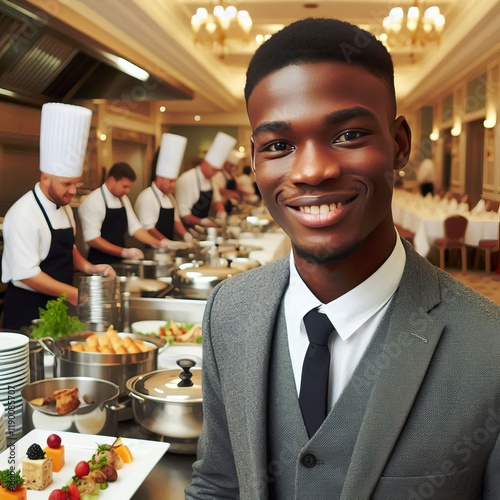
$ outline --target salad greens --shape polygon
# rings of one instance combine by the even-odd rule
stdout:
[[[0,470],[0,485],[5,489],[11,491],[15,491],[18,487],[23,485],[24,481],[25,480],[21,477],[21,473],[20,469],[15,472],[10,469]]]
[[[40,318],[39,323],[31,328],[31,335],[34,338],[49,337],[57,338],[70,336],[75,333],[83,331],[86,326],[75,316],[68,315],[68,308],[65,302],[66,296],[63,295],[55,300],[49,300],[46,305],[46,309],[39,308]]]

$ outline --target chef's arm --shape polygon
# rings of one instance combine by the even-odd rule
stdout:
[[[208,218],[203,218],[203,219],[193,215],[194,214],[189,214],[181,218],[182,222],[185,226],[192,227],[198,225],[205,227],[218,227],[218,225],[210,219]]]
[[[57,297],[65,294],[68,302],[75,306],[78,306],[78,288],[56,280],[44,272],[41,272],[33,277],[21,280],[25,284],[32,288],[39,293],[55,296]]]
[[[117,245],[111,243],[102,237],[100,236],[86,242],[91,247],[95,248],[95,249],[107,254],[119,257],[121,257],[123,252],[124,248]]]
[[[166,237],[158,238],[154,236],[147,230],[143,226],[133,233],[133,237],[135,238],[143,244],[155,247],[160,247],[165,246],[161,243]]]
[[[152,237],[156,239],[161,241],[162,239],[166,238],[159,230],[154,227],[151,228],[147,230]]]
[[[175,220],[174,223],[174,232],[179,235],[184,239],[184,241],[188,242],[192,241],[193,237],[186,229],[185,227],[180,220]]]
[[[83,257],[75,245],[73,248],[73,263],[75,268],[83,273],[91,275],[92,274],[98,274],[104,276],[114,276],[117,274],[110,264],[93,264]]]

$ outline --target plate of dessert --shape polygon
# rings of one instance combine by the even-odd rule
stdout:
[[[96,500],[130,499],[141,484],[169,448],[169,443],[136,439],[51,431],[36,429],[12,444],[7,438],[7,447],[0,455],[0,477],[7,477],[8,486],[14,489],[16,480],[23,479],[23,484],[18,488],[26,488],[26,500],[39,500],[71,498],[71,492],[78,490],[81,498]],[[8,477],[3,474],[7,469],[11,473]]]

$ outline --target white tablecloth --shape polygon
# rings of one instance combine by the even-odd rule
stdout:
[[[430,198],[423,198],[417,194],[399,191],[395,191],[393,202],[393,210],[394,222],[404,228],[414,233],[414,246],[417,252],[423,256],[427,256],[435,239],[444,237],[444,221],[446,217],[455,214],[463,215],[469,220],[465,238],[466,245],[477,247],[480,239],[499,239],[499,214],[492,212],[484,212],[480,214],[471,214],[464,205],[451,204],[442,200],[440,201]]]

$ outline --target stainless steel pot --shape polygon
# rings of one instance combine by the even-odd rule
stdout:
[[[158,370],[136,376],[128,380],[126,385],[130,393],[134,418],[142,427],[151,432],[166,437],[170,445],[169,452],[173,453],[188,454],[196,453],[197,444],[201,431],[203,419],[202,405],[201,368],[195,367],[195,361],[188,359],[181,359],[177,361],[179,369]]]
[[[91,332],[80,335],[59,339],[54,339],[46,337],[38,340],[43,347],[55,357],[55,363],[54,372],[56,377],[93,377],[104,380],[110,381],[119,387],[120,395],[127,395],[126,382],[130,377],[156,369],[158,365],[158,351],[165,346],[165,340],[159,338],[136,335],[129,335],[133,338],[144,340],[152,345],[153,349],[145,352],[129,354],[110,354],[91,352],[80,352],[69,349],[72,342],[84,342]]]
[[[223,280],[236,274],[242,271],[239,269],[234,269],[226,265],[221,267],[213,266],[192,266],[176,270],[172,277],[172,283],[174,287],[178,289],[185,298],[200,299],[207,299],[214,287]]]
[[[117,385],[111,382],[91,377],[65,377],[46,379],[31,383],[22,389],[21,393],[23,400],[23,434],[34,429],[41,429],[57,431],[66,431],[86,434],[117,435],[118,417],[118,410],[123,407],[117,401],[119,394],[119,389]],[[55,415],[45,413],[42,408],[38,409],[29,402],[34,399],[42,397],[52,397],[54,390],[74,388],[78,387],[80,399],[86,394],[88,400],[93,402],[89,405],[83,404],[74,411],[67,415]]]
[[[173,261],[162,261],[150,259],[146,259],[128,260],[126,259],[122,261],[114,264],[112,266],[115,270],[118,276],[128,276],[126,277],[134,276],[147,279],[154,279],[161,277],[170,276],[173,269]]]

